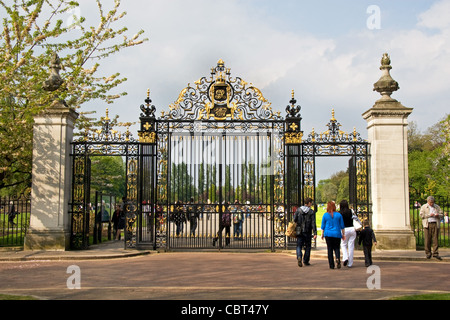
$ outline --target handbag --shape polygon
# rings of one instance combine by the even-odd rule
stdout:
[[[358,221],[360,220],[354,219],[353,220],[353,226],[355,229],[355,231],[360,231],[362,230],[362,226],[360,222]]]
[[[297,236],[296,230],[297,224],[296,222],[289,222],[287,229],[285,233],[285,235],[289,237],[296,238]]]

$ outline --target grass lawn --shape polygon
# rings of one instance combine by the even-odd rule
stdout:
[[[415,295],[405,296],[395,297],[390,300],[450,300],[450,293],[445,293],[443,294],[429,294]]]
[[[326,211],[326,207],[320,206],[319,205],[316,214],[316,220],[317,234],[319,237],[322,233],[321,229],[322,218],[324,214]]]
[[[36,298],[31,296],[12,295],[7,294],[0,294],[0,300],[35,300],[40,300]]]

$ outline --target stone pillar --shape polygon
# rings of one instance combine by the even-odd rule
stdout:
[[[71,166],[70,155],[74,124],[79,114],[57,101],[47,110],[34,118],[33,139],[32,191],[31,196],[31,212],[30,225],[25,239],[24,250],[64,250],[69,249],[70,241],[70,218],[68,205],[70,200],[71,182]]]
[[[78,115],[75,111],[67,107],[64,101],[55,100],[50,107],[34,118],[33,138],[32,180],[30,225],[25,237],[24,250],[64,250],[69,249],[70,241],[70,223],[69,206],[71,187],[71,165],[70,156],[74,125]],[[60,67],[58,58],[55,54],[52,64],[52,73],[49,79],[44,84],[44,89],[48,91],[56,91],[62,83],[58,73]]]
[[[390,57],[385,53],[381,62],[382,77],[374,85],[374,91],[379,92],[382,96],[373,107],[362,115],[368,124],[368,139],[371,145],[371,160],[370,167],[372,207],[373,214],[372,221],[378,242],[376,246],[380,249],[416,249],[416,244],[414,234],[410,226],[408,174],[407,118],[413,109],[404,106],[396,100],[390,97],[393,92],[399,89],[398,83],[390,76]]]

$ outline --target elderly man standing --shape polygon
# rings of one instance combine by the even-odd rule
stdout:
[[[427,199],[427,204],[423,205],[420,211],[420,215],[424,229],[425,249],[426,256],[429,260],[432,256],[439,260],[443,260],[439,255],[438,250],[439,246],[438,245],[440,225],[440,221],[443,216],[443,212],[441,208],[435,203],[434,197],[430,196]],[[430,248],[433,242],[433,250]]]

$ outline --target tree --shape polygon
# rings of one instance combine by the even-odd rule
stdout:
[[[108,193],[113,194],[120,198],[125,194],[125,165],[122,157],[116,156],[95,156],[91,158],[91,191],[92,195],[96,191],[101,191],[104,193]]]
[[[409,166],[408,170],[409,176],[410,193],[414,198],[425,197],[428,195],[442,196],[446,197],[450,196],[450,184],[449,177],[450,173],[449,160],[449,149],[450,115],[447,115],[444,119],[427,129],[425,133],[421,133],[417,128],[416,123],[411,123],[408,129],[408,162]]]
[[[99,98],[109,104],[127,93],[110,94],[111,91],[126,80],[117,73],[107,76],[98,76],[99,62],[125,48],[139,45],[148,39],[141,39],[142,30],[130,38],[126,35],[127,27],[116,29],[112,28],[125,16],[126,12],[119,12],[120,0],[115,0],[113,8],[106,12],[100,0],[96,1],[98,9],[98,27],[88,26],[84,18],[75,19],[72,25],[64,26],[63,17],[67,20],[68,12],[80,6],[76,1],[58,0],[12,0],[10,4],[0,0],[0,15],[2,19],[3,29],[0,34],[0,119],[0,190],[8,188],[10,192],[23,191],[31,186],[32,135],[33,117],[49,107],[55,99],[64,100],[67,106],[74,109],[91,100]],[[64,82],[55,92],[43,91],[42,85],[48,77],[48,67],[55,52],[59,57],[62,65],[61,76]]]

